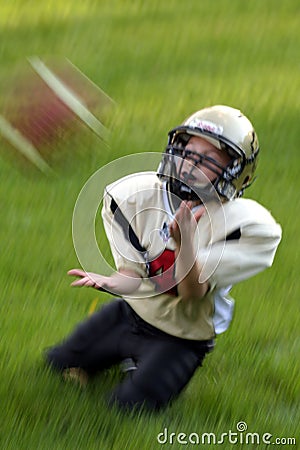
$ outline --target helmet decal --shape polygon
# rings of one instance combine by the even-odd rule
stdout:
[[[194,118],[188,123],[189,127],[194,128],[198,128],[204,131],[210,132],[218,135],[222,135],[223,131],[223,127],[216,124],[210,121],[206,120],[199,120],[196,118]]]

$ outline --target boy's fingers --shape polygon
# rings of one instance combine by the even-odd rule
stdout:
[[[196,211],[194,214],[194,219],[198,222],[200,219],[205,213],[205,209],[206,208],[202,207],[197,210]]]
[[[96,283],[92,280],[88,278],[87,279],[84,285],[88,287],[92,287],[96,285]]]
[[[86,272],[82,271],[84,270],[78,269],[72,269],[68,271],[67,274],[73,276],[85,277],[86,276]]]
[[[81,279],[73,281],[71,284],[71,286],[78,286],[80,287],[86,285],[86,283],[88,279],[86,278],[81,278]]]

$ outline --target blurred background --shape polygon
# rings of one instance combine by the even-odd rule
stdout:
[[[0,371],[2,380],[0,393],[4,414],[0,426],[0,444],[1,448],[34,449],[86,448],[90,449],[153,448],[158,445],[156,435],[166,427],[173,432],[227,432],[243,419],[247,423],[249,432],[270,433],[275,437],[299,437],[299,285],[297,271],[299,264],[299,177],[298,130],[300,103],[299,87],[300,7],[297,0],[249,0],[190,1],[68,0],[0,0],[0,115],[16,114],[24,121],[33,116],[33,104],[38,100],[42,105],[47,103],[37,86],[28,58],[35,56],[47,61],[70,61],[94,84],[95,96],[98,86],[109,98],[109,107],[102,118],[96,115],[111,133],[106,143],[81,121],[74,118],[37,150],[54,173],[45,173],[8,142],[4,135],[0,136],[0,194],[1,216],[0,290],[1,300]],[[167,132],[195,111],[211,104],[227,104],[241,109],[254,124],[260,140],[261,152],[256,181],[246,194],[266,206],[283,227],[283,237],[273,268],[234,288],[233,295],[236,299],[235,319],[230,330],[218,339],[217,347],[182,396],[166,412],[150,417],[125,417],[113,410],[108,412],[104,401],[105,393],[116,381],[119,375],[114,369],[83,392],[71,386],[66,386],[43,366],[42,353],[44,348],[63,338],[88,312],[92,303],[100,304],[108,298],[89,289],[84,290],[70,289],[66,271],[79,265],[72,243],[72,215],[76,200],[84,184],[95,171],[119,157],[140,152],[162,152],[167,142]],[[105,241],[100,223],[99,237]]]

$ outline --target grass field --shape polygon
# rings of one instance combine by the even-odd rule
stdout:
[[[56,168],[57,177],[45,177],[32,167],[21,165],[14,152],[8,156],[7,146],[0,139],[1,218],[0,235],[1,249],[0,266],[1,304],[0,367],[1,387],[0,449],[106,450],[197,447],[197,445],[158,442],[156,436],[167,428],[169,433],[214,433],[219,437],[230,430],[237,432],[237,422],[246,421],[249,433],[272,433],[271,443],[277,438],[296,438],[299,447],[300,389],[299,276],[299,168],[298,139],[300,104],[299,88],[300,8],[298,0],[251,0],[244,2],[237,0],[140,1],[116,0],[46,0],[0,0],[0,89],[3,97],[12,74],[32,55],[66,56],[116,101],[117,106],[110,118],[111,140],[109,149],[86,130],[64,143],[65,148]],[[255,123],[262,148],[257,180],[247,194],[257,199],[270,210],[283,227],[283,237],[273,268],[234,288],[236,303],[235,319],[230,330],[219,338],[215,350],[207,359],[182,396],[165,411],[154,415],[124,415],[115,410],[107,410],[104,393],[118,380],[118,370],[111,370],[83,390],[63,382],[43,366],[42,353],[44,348],[58,341],[86,316],[93,300],[106,301],[107,297],[90,290],[70,289],[66,271],[78,265],[71,234],[73,207],[85,181],[100,167],[121,156],[143,151],[161,151],[166,143],[166,132],[202,105],[227,104],[241,108]],[[238,434],[239,443],[225,441],[222,448],[268,448],[268,444],[245,444]],[[275,448],[298,448],[283,440]],[[211,448],[207,443],[198,447]]]

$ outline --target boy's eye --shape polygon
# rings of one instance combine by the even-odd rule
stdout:
[[[198,154],[195,154],[195,152],[189,150],[185,150],[183,156],[187,159],[194,162],[196,164],[197,164],[201,163],[201,159]]]

